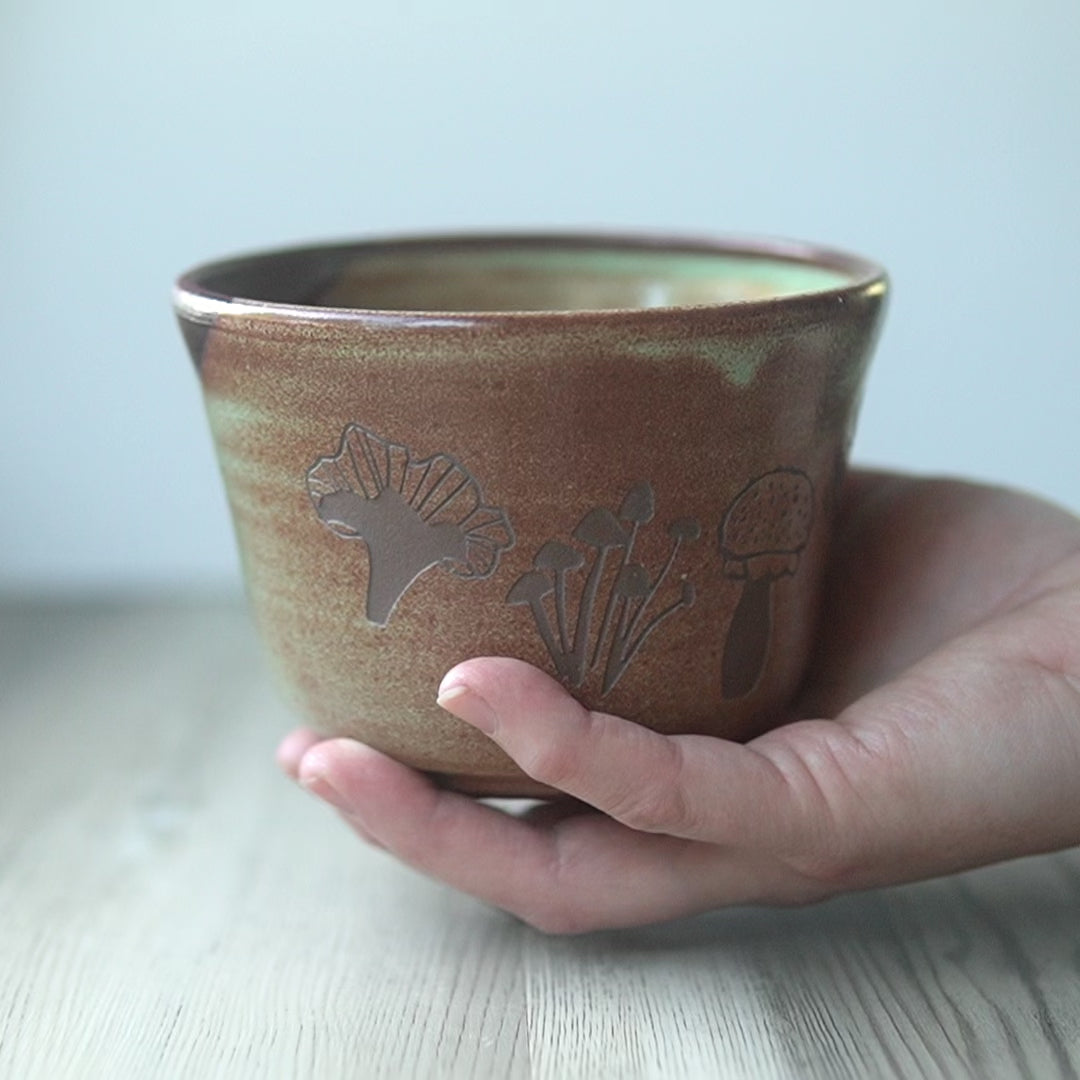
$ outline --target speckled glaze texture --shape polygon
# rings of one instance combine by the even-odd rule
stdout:
[[[467,792],[504,795],[541,793],[491,742],[435,706],[435,689],[451,665],[477,655],[517,656],[553,674],[586,704],[670,732],[698,732],[745,740],[777,720],[796,691],[808,657],[836,495],[886,291],[882,271],[854,257],[802,246],[599,237],[501,237],[401,241],[293,252],[203,267],[181,278],[175,300],[186,342],[197,364],[257,624],[283,685],[305,722],[328,734],[350,734]],[[666,253],[772,267],[775,276],[824,268],[829,274],[802,291],[729,300],[732,271],[712,304],[700,298],[709,281],[670,294],[693,302],[644,308],[617,302],[624,291],[588,260],[573,269],[577,252],[620,259]],[[504,310],[530,293],[529,260],[555,251],[570,258],[570,269],[550,268],[536,287],[539,307],[559,302],[580,286],[583,310]],[[479,257],[458,289],[453,254]],[[513,267],[483,262],[489,252],[511,254]]]

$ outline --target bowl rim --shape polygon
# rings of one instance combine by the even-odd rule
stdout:
[[[485,323],[560,321],[591,322],[617,317],[662,318],[683,313],[720,312],[765,313],[825,303],[829,308],[859,296],[884,296],[890,286],[887,272],[875,261],[836,247],[787,238],[730,234],[712,235],[610,230],[502,230],[404,234],[272,247],[199,263],[180,275],[173,285],[173,306],[178,316],[194,323],[213,324],[223,315],[276,317],[288,321],[351,322],[387,324],[470,325]],[[220,273],[268,265],[276,261],[326,255],[342,258],[349,253],[392,256],[397,253],[512,249],[606,250],[677,255],[712,255],[724,257],[788,262],[835,272],[846,279],[838,284],[787,292],[764,298],[727,300],[700,304],[558,309],[486,310],[389,309],[333,306],[311,303],[275,301],[219,291],[204,283],[206,279]]]

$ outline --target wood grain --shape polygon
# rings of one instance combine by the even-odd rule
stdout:
[[[270,755],[291,722],[268,680],[244,610],[235,601],[155,601],[69,605],[8,602],[0,612],[0,1078],[254,1077],[664,1077],[799,1078],[885,1077],[1074,1078],[1080,1069],[1080,852],[1037,858],[917,886],[885,890],[795,911],[735,910],[650,929],[563,940],[543,937],[366,849],[321,807],[277,776]]]

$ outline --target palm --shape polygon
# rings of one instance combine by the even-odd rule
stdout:
[[[1071,812],[1080,752],[1080,522],[1050,505],[1013,492],[961,483],[862,473],[852,477],[839,515],[817,651],[796,710],[805,720],[777,728],[750,745],[785,770],[796,788],[804,776],[820,811],[845,837],[835,844],[846,854],[789,855],[789,863],[807,872],[811,883],[785,882],[797,900],[821,884],[822,892],[916,878],[1080,841],[1080,817]]]
[[[372,750],[337,739],[312,749],[313,737],[302,734],[282,748],[285,767],[343,811],[358,831],[419,868],[550,929],[578,929],[645,922],[728,903],[809,900],[837,890],[910,879],[1080,841],[1080,811],[1073,796],[1080,767],[1080,521],[1026,496],[965,484],[858,472],[848,482],[839,512],[816,654],[792,720],[744,746],[701,736],[664,737],[614,717],[587,713],[552,680],[518,661],[491,658],[466,662],[448,676],[465,694],[443,699],[446,708],[486,729],[528,773],[580,801],[547,804],[520,820],[447,792]]]
[[[1041,501],[1013,492],[950,481],[925,480],[880,473],[859,472],[850,477],[837,524],[821,622],[821,641],[801,708],[804,715],[831,716],[869,690],[901,672],[954,637],[1019,604],[1041,588],[1041,580],[1070,553],[1080,549],[1080,524],[1071,516]]]

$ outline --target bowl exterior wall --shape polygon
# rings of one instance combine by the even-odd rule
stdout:
[[[205,322],[180,313],[185,336],[196,358],[256,621],[282,683],[306,722],[327,734],[349,734],[465,790],[522,795],[537,790],[492,743],[435,706],[435,687],[452,664],[480,654],[522,658],[562,681],[584,704],[669,732],[699,732],[743,740],[782,720],[807,665],[833,516],[882,303],[882,290],[869,288],[819,302],[556,316],[438,320],[226,311]]]

